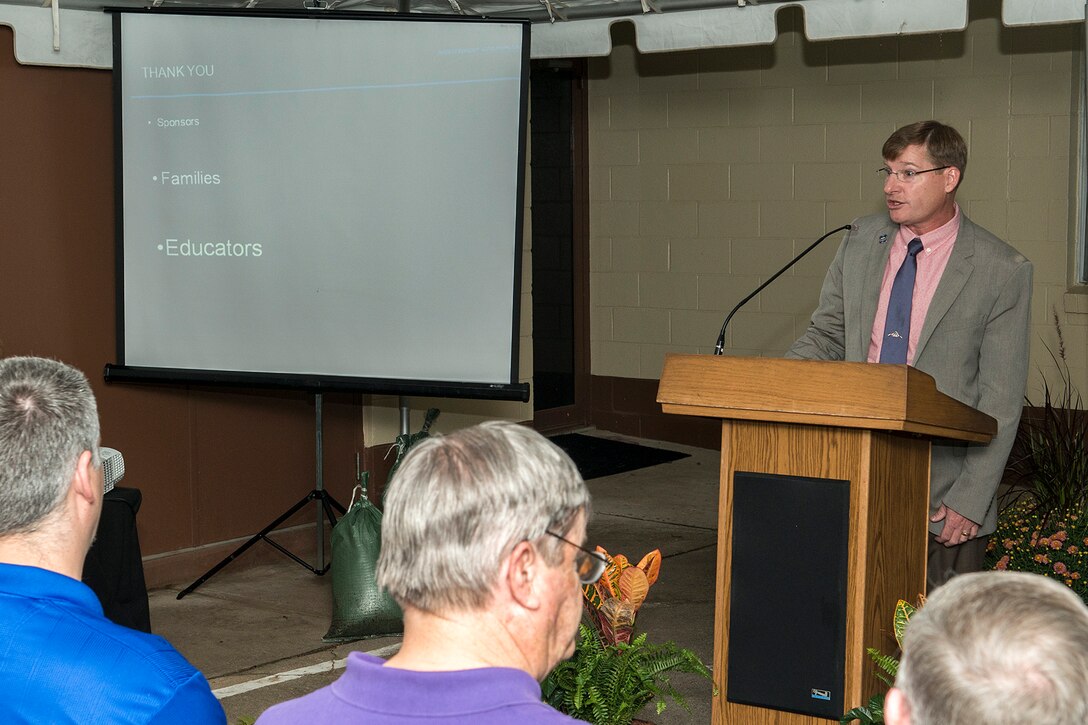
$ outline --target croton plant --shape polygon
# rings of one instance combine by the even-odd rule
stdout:
[[[586,608],[604,644],[630,643],[636,614],[646,597],[650,588],[658,579],[662,557],[659,549],[655,549],[644,556],[637,565],[633,564],[622,554],[612,555],[598,545],[597,550],[608,560],[605,572],[597,582],[583,587]]]

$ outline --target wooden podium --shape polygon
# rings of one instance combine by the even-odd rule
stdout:
[[[843,681],[828,688],[845,707],[833,717],[865,702],[878,686],[865,647],[892,652],[891,619],[898,598],[912,600],[925,591],[930,443],[931,437],[986,444],[996,432],[996,420],[937,391],[933,378],[905,365],[898,365],[668,354],[657,395],[665,413],[722,418],[713,668],[718,694],[713,701],[713,723],[761,724],[829,723],[829,717],[779,709],[778,705],[743,704],[729,699],[730,623],[734,546],[735,482],[755,473],[790,481],[829,480],[849,489],[843,496],[844,627],[845,643],[841,643]],[[760,529],[762,551],[775,547],[775,531],[790,529],[791,521]],[[773,653],[784,661],[798,654],[787,651]],[[790,577],[786,573],[767,571],[767,577]]]

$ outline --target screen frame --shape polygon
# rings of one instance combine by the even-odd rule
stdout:
[[[113,15],[113,73],[115,212],[115,296],[116,364],[106,364],[104,371],[105,381],[112,382],[218,385],[253,388],[288,389],[321,392],[325,391],[518,401],[529,402],[529,384],[519,382],[522,279],[524,239],[531,23],[526,20],[500,18],[312,10],[293,11],[186,8],[128,8],[108,7],[104,11]],[[122,52],[121,23],[123,13],[145,14],[351,21],[471,23],[498,23],[521,26],[522,46],[518,137],[515,202],[509,368],[509,383],[411,379],[319,374],[140,366],[126,364],[125,293],[124,163],[121,56]]]

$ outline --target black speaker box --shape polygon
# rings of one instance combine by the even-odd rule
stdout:
[[[733,494],[731,588],[728,635],[728,674],[727,697],[729,701],[838,720],[845,710],[843,688],[845,677],[845,634],[848,532],[850,481],[742,472],[735,472]]]

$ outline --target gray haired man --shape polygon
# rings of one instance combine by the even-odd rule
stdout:
[[[413,449],[399,469],[387,493],[378,579],[403,608],[405,629],[402,649],[387,662],[358,652],[349,655],[346,672],[331,686],[267,710],[260,725],[305,722],[309,725],[357,721],[393,725],[431,722],[446,725],[558,725],[577,722],[543,704],[538,683],[561,659],[571,656],[581,611],[581,584],[596,581],[604,570],[604,559],[584,548],[590,496],[573,462],[559,449],[533,430],[511,423],[491,422],[426,440]]]
[[[0,360],[0,671],[0,723],[224,723],[226,717],[204,678],[165,639],[119,626],[106,619],[94,593],[79,581],[86,555],[95,534],[102,506],[103,474],[99,457],[99,424],[95,399],[84,374],[62,363],[40,358],[25,357]]]
[[[908,623],[902,657],[895,684],[885,699],[885,721],[890,725],[1034,725],[1038,723],[1088,723],[1088,608],[1069,588],[1043,576],[1019,572],[987,572],[959,575],[938,589]]]

